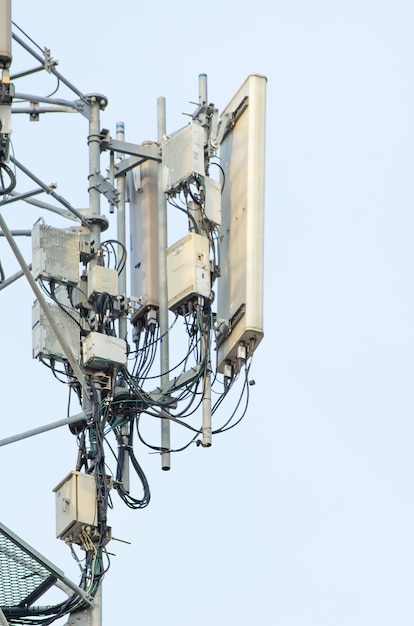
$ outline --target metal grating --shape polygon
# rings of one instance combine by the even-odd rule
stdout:
[[[10,541],[8,537],[2,533],[0,536],[0,606],[26,606],[28,601],[39,588],[43,588],[48,579],[53,578],[48,588],[54,584],[56,578],[52,576],[48,570]]]
[[[30,607],[53,586],[57,586],[68,594],[76,594],[90,605],[92,604],[92,599],[85,591],[66,578],[65,574],[6,527],[0,523],[0,608],[21,607]]]

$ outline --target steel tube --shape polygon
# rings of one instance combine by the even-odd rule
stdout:
[[[160,350],[161,384],[162,388],[169,383],[169,348],[168,325],[168,296],[167,273],[166,257],[167,243],[167,208],[163,185],[163,170],[161,162],[158,169],[158,203],[159,235],[158,245],[159,247],[159,321],[161,340]],[[161,456],[162,466],[162,470],[169,470],[171,466],[170,455],[170,423],[168,418],[161,419],[161,446],[163,451]],[[166,133],[166,105],[165,98],[159,96],[157,103],[158,142],[160,146]],[[168,415],[167,411],[163,410],[163,415]]]
[[[117,214],[117,233],[118,241],[124,246],[123,250],[121,245],[118,248],[118,254],[120,258],[127,248],[126,243],[126,226],[125,203],[125,176],[121,176],[117,178],[117,189],[119,193],[119,198]],[[118,281],[118,293],[126,297],[127,286],[126,281],[126,263],[119,274]],[[127,332],[127,328],[126,309],[119,319],[119,337],[126,340]],[[124,141],[125,135],[125,127],[123,122],[117,122],[116,127],[116,139],[120,141]]]
[[[9,624],[3,612],[0,607],[0,622],[1,626],[9,626]]]
[[[93,94],[88,97],[90,106],[91,114],[89,125],[88,145],[89,149],[89,177],[90,183],[89,190],[89,204],[88,219],[93,220],[90,226],[91,230],[91,238],[95,243],[95,249],[99,248],[101,230],[99,222],[94,223],[94,218],[100,217],[100,194],[99,190],[92,186],[91,182],[95,174],[100,173],[100,103],[99,96]]]
[[[119,198],[117,212],[117,235],[118,241],[125,247],[118,246],[118,254],[120,259],[126,249],[126,225],[125,202],[125,175],[117,177],[117,189],[119,194]],[[122,473],[124,489],[129,492],[130,488],[129,465],[129,456],[125,453]],[[126,263],[118,276],[118,293],[122,295],[126,298],[127,289],[126,270]],[[119,337],[127,341],[127,309],[119,316]],[[125,140],[125,123],[121,121],[116,123],[116,140],[122,142]],[[126,424],[121,427],[121,432],[122,440],[125,446],[128,444],[129,428],[133,426]],[[121,158],[118,153],[117,157]]]
[[[89,228],[89,224],[86,222],[84,217],[75,209],[71,206],[69,202],[62,197],[56,193],[47,185],[31,172],[25,166],[12,156],[10,156],[10,160],[23,172],[30,178],[40,186],[46,193],[50,195],[56,200],[61,203],[64,207],[74,215],[81,221],[83,225]]]
[[[62,75],[52,66],[49,68],[50,72],[54,75],[70,89],[83,100],[85,100],[85,95],[79,90]],[[44,57],[40,56],[25,43],[19,36],[12,32],[12,38],[16,41],[25,49],[36,59],[44,66],[45,61]]]
[[[0,290],[1,290],[8,286],[20,278],[24,276],[24,272],[23,271],[19,271],[8,278],[0,282]],[[29,269],[31,269],[31,265],[27,267],[29,267]]]
[[[0,440],[0,447],[40,434],[67,425],[86,419],[87,415],[83,412],[80,414],[42,426],[8,437],[4,439]]]

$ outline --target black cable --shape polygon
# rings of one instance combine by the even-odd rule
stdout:
[[[129,508],[136,509],[141,509],[147,507],[150,501],[150,491],[147,479],[133,452],[133,429],[131,428],[127,438],[127,443],[124,442],[121,433],[116,432],[116,436],[118,441],[118,458],[116,474],[116,480],[115,487],[120,497]],[[126,490],[123,484],[123,472],[126,454],[128,456],[134,469],[140,480],[143,490],[143,498],[135,498]]]
[[[190,196],[193,201],[200,206],[203,206],[205,198],[204,193],[201,182],[196,176],[190,176],[185,186],[185,190]],[[193,193],[191,185],[193,183],[197,187],[197,191],[201,192],[199,196],[198,196]]]
[[[63,380],[58,377],[57,374],[61,374],[63,375],[70,376],[72,375],[68,374],[66,370],[57,370],[55,366],[55,364],[56,360],[54,358],[50,357],[50,363],[48,363],[42,358],[44,357],[39,357],[40,362],[51,370],[55,378],[60,382],[66,384],[71,384],[75,381],[75,377],[73,375],[73,381]]]
[[[175,324],[178,319],[179,315],[178,313],[175,314],[175,318],[174,320],[170,326],[163,334],[158,336],[154,341],[154,343],[156,343],[161,342],[164,337],[167,336]]]
[[[167,452],[174,453],[183,451],[188,448],[191,444],[195,442],[198,436],[201,434],[202,430],[201,428],[198,430],[188,443],[181,447],[180,448],[172,449],[171,448],[167,449],[160,446],[154,446],[148,443],[143,437],[140,430],[139,425],[139,416],[137,416],[136,423],[136,428],[138,436],[140,440],[145,446],[154,451],[160,453]]]
[[[127,255],[127,251],[125,245],[121,242],[112,238],[101,243],[100,249],[105,248],[108,250],[110,247],[115,259],[115,268],[118,272],[119,275],[124,268],[126,263]],[[118,263],[116,250],[115,249],[114,244],[118,245],[122,250],[122,255]]]
[[[158,373],[151,376],[146,376],[146,380],[152,380],[160,377],[166,374],[170,374],[176,370],[184,363],[189,359],[192,354],[196,352],[197,348],[197,342],[199,342],[199,338],[197,338],[196,334],[191,335],[191,340],[187,354],[175,365],[168,370],[160,374]],[[135,366],[132,374],[138,376],[135,372],[141,371]],[[198,362],[198,356],[199,355],[195,354],[195,361]],[[154,343],[157,343],[162,337],[158,337]],[[178,319],[178,314],[174,322]],[[140,380],[143,376],[139,376]],[[187,323],[184,319],[184,323],[187,324]],[[142,351],[145,348],[141,348]]]
[[[219,168],[222,174],[223,180],[221,188],[221,193],[223,192],[225,185],[226,180],[224,168],[218,163],[216,162],[212,162],[211,161],[210,166],[213,165]]]
[[[30,42],[34,45],[43,53],[44,51],[26,32],[13,21],[12,22],[13,26],[15,26]]]
[[[60,79],[58,76],[57,79],[56,87],[51,93],[46,96],[46,98],[49,98],[56,94],[59,90],[60,86]]]
[[[102,292],[98,297],[94,304],[94,308],[97,319],[98,325],[98,332],[109,335],[114,335],[113,323],[114,305],[112,296],[106,292]]]
[[[242,420],[245,415],[247,411],[249,400],[249,383],[248,376],[251,363],[246,368],[245,378],[240,396],[238,401],[230,417],[219,429],[212,431],[212,434],[217,434],[225,432],[235,427]],[[245,407],[240,418],[233,424],[229,426],[228,425],[234,418],[237,411],[239,407],[244,394],[246,394],[246,400]]]
[[[9,166],[4,162],[0,160],[0,196],[7,195],[12,192],[16,185],[16,179],[15,175]],[[10,180],[9,184],[5,186],[5,182],[3,176],[3,171],[6,173]]]
[[[173,206],[179,210],[185,213],[187,216],[192,222],[196,233],[199,234],[199,228],[197,223],[194,217],[190,211],[186,208],[180,206],[176,203],[175,203],[170,199],[167,201]]]
[[[40,283],[42,289],[65,314],[75,323],[79,326],[80,330],[82,330],[82,324],[72,315],[70,311],[76,312],[75,309],[68,306],[59,301],[55,293],[55,281],[51,280],[50,283],[50,289],[47,288],[43,280],[41,280]]]

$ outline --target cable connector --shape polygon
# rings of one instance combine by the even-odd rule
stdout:
[[[154,308],[150,308],[147,313],[146,316],[146,323],[149,329],[152,326],[156,326],[158,322],[157,315],[157,310]]]
[[[237,349],[237,358],[242,361],[246,361],[247,357],[247,349],[244,343],[240,343]]]

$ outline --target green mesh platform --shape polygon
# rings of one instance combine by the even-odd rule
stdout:
[[[79,587],[65,577],[64,573],[36,551],[0,522],[0,605],[1,609],[13,607],[26,607],[34,605],[49,589],[56,585],[62,590],[62,585],[69,595],[74,593],[91,605],[92,599]]]

